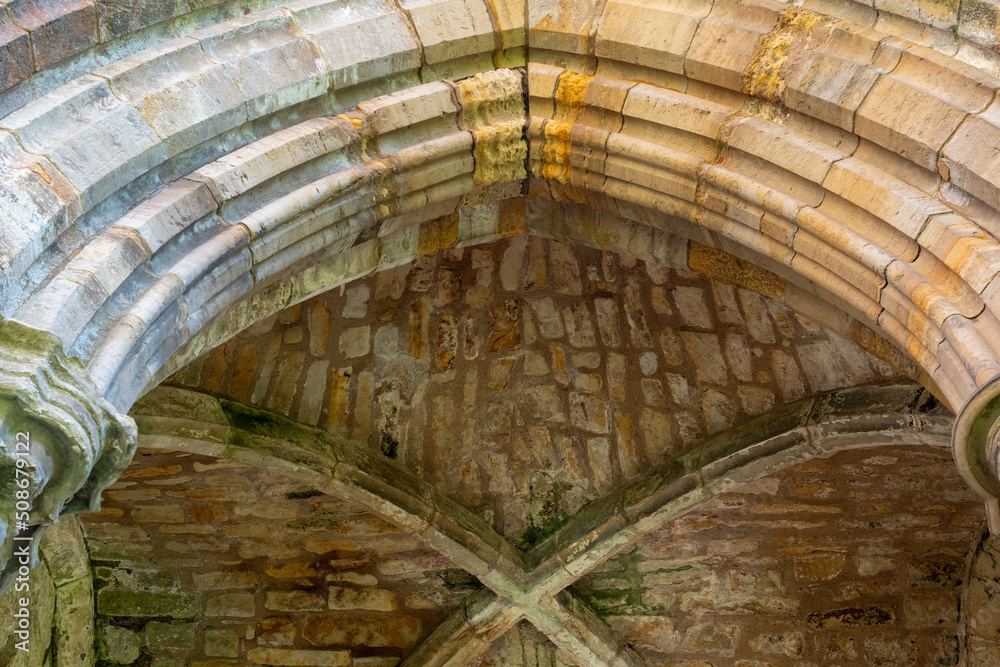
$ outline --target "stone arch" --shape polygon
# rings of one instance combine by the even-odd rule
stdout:
[[[844,0],[791,8],[780,2],[716,3],[653,10],[643,19],[677,27],[672,33],[623,29],[648,9],[622,2],[586,3],[569,10],[544,1],[512,4],[449,0],[441,3],[258,2],[246,16],[238,3],[121,13],[102,4],[51,2],[35,13],[14,9],[5,17],[8,72],[0,98],[3,212],[13,222],[3,240],[2,305],[10,357],[21,365],[2,380],[13,405],[85,403],[90,420],[53,416],[52,410],[13,411],[8,425],[46,432],[47,448],[75,453],[39,481],[33,525],[44,525],[62,510],[87,508],[125,465],[134,442],[124,411],[166,371],[276,309],[349,278],[451,243],[521,232],[517,204],[499,206],[527,189],[526,210],[545,200],[581,204],[585,215],[563,216],[564,228],[537,230],[601,243],[607,236],[651,254],[680,237],[689,239],[680,260],[686,267],[763,268],[782,298],[822,310],[835,329],[878,348],[889,339],[924,371],[924,382],[954,410],[974,396],[995,398],[1000,338],[993,303],[996,271],[996,166],[976,148],[1000,141],[994,120],[1000,63],[982,13],[876,9]],[[1000,489],[990,447],[992,417],[973,402],[959,421],[955,453],[970,484],[990,498]],[[22,379],[52,366],[69,368],[56,398]],[[925,125],[892,110],[907,107],[940,121]],[[510,69],[527,63],[526,83]],[[16,524],[6,508],[6,538]],[[995,498],[990,519],[1000,525]]]
[[[924,390],[912,384],[882,384],[833,392],[787,404],[745,424],[707,439],[703,447],[665,462],[591,504],[556,533],[523,555],[478,517],[406,471],[373,454],[367,447],[299,424],[267,412],[194,391],[162,387],[148,394],[134,409],[143,447],[205,454],[273,470],[360,505],[422,539],[480,580],[487,590],[470,598],[407,658],[406,665],[441,665],[475,658],[521,619],[526,619],[583,664],[641,665],[642,661],[610,634],[606,626],[564,589],[627,546],[712,497],[793,464],[845,450],[893,444],[946,446],[949,417]]]

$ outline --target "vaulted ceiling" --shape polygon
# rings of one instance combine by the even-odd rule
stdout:
[[[1000,227],[997,8],[988,3],[729,0],[586,1],[380,0],[217,1],[11,0],[0,15],[0,385],[5,449],[1,450],[4,585],[17,573],[14,536],[31,539],[41,588],[51,591],[51,663],[364,665],[535,664],[957,664],[1000,650],[988,607],[996,585],[984,521],[1000,530],[996,421],[1000,411],[1000,307],[996,303]],[[89,651],[58,612],[82,601],[92,592]],[[44,527],[60,516],[100,509],[104,510],[43,538]],[[30,482],[29,511],[15,503],[19,464]],[[17,454],[18,433],[33,433],[30,453]]]

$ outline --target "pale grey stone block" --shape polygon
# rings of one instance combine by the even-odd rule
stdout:
[[[213,60],[224,63],[225,69],[246,98],[249,118],[254,119],[326,93],[330,85],[330,73],[316,46],[296,31],[289,13],[281,10],[271,10],[233,19],[190,35],[201,41],[205,51]]]
[[[420,46],[413,34],[406,16],[384,0],[347,1],[343,0],[303,0],[286,5],[293,12],[300,27],[314,39],[332,69],[332,85],[335,90],[417,69],[420,65]]]
[[[92,274],[104,291],[110,295],[124,282],[129,275],[149,257],[149,253],[142,243],[129,231],[124,230],[120,231],[109,230],[93,239],[70,260],[66,267],[66,271]]]
[[[401,0],[400,5],[408,11],[424,50],[424,57],[427,63],[434,64],[465,56],[494,51],[495,42],[493,22],[484,0],[439,0],[433,3],[422,0]]]
[[[140,235],[151,252],[155,252],[181,232],[197,221],[215,210],[217,205],[206,185],[182,178],[127,213],[113,225],[112,229],[117,228],[133,230]]]
[[[183,296],[183,301],[189,312],[195,312],[229,285],[243,276],[249,276],[252,263],[250,252],[244,248],[233,254],[225,256],[197,279],[194,283],[189,285]]]

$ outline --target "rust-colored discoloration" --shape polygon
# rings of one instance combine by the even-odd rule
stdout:
[[[329,431],[342,431],[347,425],[349,414],[349,394],[353,369],[349,366],[332,371],[329,407]]]
[[[703,245],[695,241],[690,241],[688,261],[691,269],[705,274],[728,284],[752,290],[774,299],[781,299],[784,293],[785,280],[757,266],[723,251]]]
[[[785,88],[785,82],[782,77],[782,70],[788,62],[800,53],[809,49],[812,41],[813,31],[819,26],[830,21],[819,15],[796,9],[785,12],[776,27],[760,42],[743,74],[743,92],[753,96],[776,102],[780,100]]]
[[[908,375],[915,376],[920,372],[914,363],[912,359],[882,336],[856,319],[851,319],[844,334],[847,338],[875,356],[906,372]]]
[[[438,219],[430,223],[421,225],[419,231],[417,256],[435,255],[440,250],[452,247],[456,243],[458,228],[458,217],[456,213]]]
[[[523,136],[525,112],[521,77],[516,72],[509,70],[497,70],[476,75],[457,84],[459,96],[462,106],[461,125],[472,132],[475,140],[474,150],[475,166],[473,177],[476,185],[488,185],[493,183],[521,181],[526,175],[524,165],[528,147]]]
[[[542,175],[546,180],[567,183],[571,181],[573,169],[570,160],[572,147],[571,132],[576,119],[584,105],[584,97],[594,77],[584,74],[568,71],[560,76],[555,95],[555,116],[546,123],[543,129],[544,143],[542,150]]]
[[[29,167],[32,171],[40,176],[44,180],[46,184],[51,184],[52,180],[51,176],[46,172],[42,165],[38,162],[33,162]]]

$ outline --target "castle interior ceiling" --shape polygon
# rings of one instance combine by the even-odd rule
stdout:
[[[0,0],[0,592],[0,664],[15,667],[460,667],[1000,666],[1000,6],[980,0]]]

